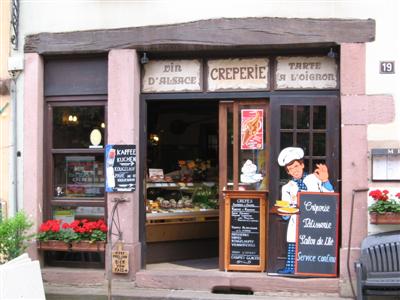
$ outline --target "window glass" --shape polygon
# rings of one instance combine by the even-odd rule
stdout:
[[[292,129],[293,127],[294,108],[293,106],[282,106],[281,109],[281,129]]]
[[[57,106],[53,108],[53,148],[101,148],[104,146],[105,118],[105,113],[104,106],[67,106],[63,107]]]
[[[310,107],[308,106],[298,106],[297,109],[297,129],[306,129],[310,128]]]
[[[316,129],[326,129],[326,107],[324,106],[314,106],[313,109],[313,128]]]
[[[239,110],[240,138],[239,171],[239,181],[240,185],[245,186],[249,190],[256,190],[267,189],[266,182],[266,138],[266,130],[265,111],[262,106],[256,105],[242,105]]]
[[[293,146],[293,133],[289,132],[291,133],[281,133],[281,145],[280,149],[284,149],[284,148]]]
[[[71,198],[104,197],[104,158],[102,154],[83,155],[69,154],[54,155],[54,181],[53,196],[59,198]]]
[[[313,155],[316,156],[324,156],[326,155],[325,146],[326,148],[325,133],[314,133],[313,137]]]
[[[310,143],[309,137],[309,133],[297,133],[297,146],[303,149],[304,151],[305,156],[308,156],[309,154],[309,141]]]
[[[104,207],[79,206],[53,206],[52,211],[53,219],[61,220],[66,223],[70,223],[75,220],[82,219],[86,219],[89,221],[96,221],[100,219],[105,219],[105,211]]]
[[[307,159],[303,159],[304,165],[304,172],[310,174],[315,170],[311,167],[310,166],[311,160]]]

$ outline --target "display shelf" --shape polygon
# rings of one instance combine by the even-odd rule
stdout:
[[[219,210],[217,209],[203,209],[205,210],[195,211],[188,211],[190,210],[184,211],[171,211],[164,213],[147,213],[146,216],[148,222],[158,221],[163,220],[175,220],[190,219],[194,219],[197,221],[202,221],[206,219],[214,218],[219,216]]]
[[[149,188],[170,188],[168,187],[175,188],[186,189],[198,187],[202,186],[211,187],[215,186],[215,182],[147,182],[146,187]]]
[[[167,213],[147,213],[146,235],[148,243],[165,242],[184,240],[209,239],[218,237],[218,229],[219,211],[215,209],[203,211]]]
[[[192,206],[179,208],[164,208],[159,204],[158,209],[146,213],[146,242],[152,245],[159,243],[174,243],[179,241],[183,241],[209,239],[215,239],[218,235],[219,210],[212,208],[193,208]],[[148,200],[156,202],[160,198],[164,201],[170,202],[172,198],[176,203],[180,202],[182,206],[185,201],[191,201],[191,205],[195,205],[192,201],[195,193],[204,187],[209,188],[215,186],[215,183],[207,182],[148,182],[146,186],[148,193]],[[201,206],[201,203],[196,204]]]

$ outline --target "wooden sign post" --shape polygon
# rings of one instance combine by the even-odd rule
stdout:
[[[297,220],[297,237],[296,248],[295,275],[311,276],[336,277],[338,268],[338,247],[339,217],[339,193],[324,193],[302,192],[298,194],[298,206],[300,210]]]
[[[266,220],[267,213],[266,212],[266,191],[225,191],[225,235],[224,246],[225,250],[224,265],[224,270],[253,271],[258,271],[263,272],[266,268],[265,264],[266,260],[266,238],[265,234],[267,231],[266,224],[268,224]]]

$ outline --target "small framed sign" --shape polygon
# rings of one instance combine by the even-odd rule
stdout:
[[[265,270],[266,252],[266,216],[268,215],[266,212],[266,191],[225,191],[225,230],[224,251],[225,255],[224,260],[224,266],[225,270],[249,271],[258,271],[262,272]]]
[[[372,181],[400,181],[400,149],[389,148],[381,149],[372,149]]]
[[[112,251],[112,272],[114,273],[125,274],[129,273],[129,251],[124,251],[123,249],[123,245],[121,242],[117,242],[117,250]]]

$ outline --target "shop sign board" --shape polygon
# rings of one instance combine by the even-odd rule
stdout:
[[[334,193],[299,192],[298,199],[299,214],[297,220],[297,234],[296,249],[295,274],[299,275],[308,276],[337,277],[338,267],[338,247],[339,217],[339,193]]]
[[[259,150],[263,149],[263,138],[264,132],[263,119],[263,109],[242,109],[241,112],[241,150]]]
[[[335,59],[330,57],[318,56],[320,57],[277,57],[276,78],[276,89],[334,89],[338,87],[338,68]]]
[[[265,267],[265,223],[265,192],[233,191],[225,191],[225,239],[224,244],[225,260],[224,264],[225,270],[252,271],[264,271]]]
[[[105,150],[105,157],[106,179],[106,192],[130,192],[135,191],[136,187],[136,145],[123,145],[107,144]]]
[[[202,82],[201,77],[202,71],[202,65],[200,60],[154,60],[144,64],[144,72],[142,82],[142,92],[146,93],[167,92],[197,92],[202,90]]]
[[[129,251],[124,251],[123,249],[123,245],[121,242],[117,242],[116,246],[117,250],[112,251],[112,272],[115,273],[125,274],[129,272]]]
[[[260,58],[242,59],[236,58],[234,59],[209,60],[207,63],[207,87],[208,91],[223,91],[246,90],[269,90],[269,58]]]

